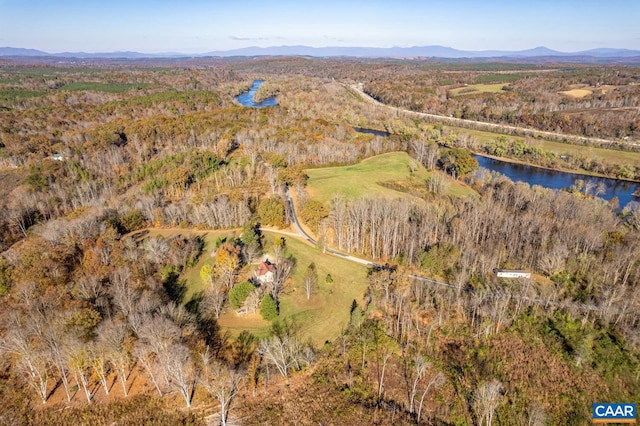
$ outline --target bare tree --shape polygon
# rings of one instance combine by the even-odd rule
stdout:
[[[205,288],[204,297],[201,303],[202,312],[206,315],[216,318],[219,318],[223,310],[227,295],[223,287],[220,282],[214,281],[213,283]]]
[[[425,398],[431,388],[437,388],[443,385],[445,381],[445,377],[443,373],[437,372],[429,378],[429,380],[426,385],[423,391],[418,405],[417,418],[419,420],[421,419],[422,411]]]
[[[66,347],[68,338],[64,332],[63,326],[63,321],[53,320],[45,330],[43,338],[47,346],[50,359],[52,364],[58,372],[63,385],[63,387],[68,402],[70,402],[71,398],[69,382],[69,369],[65,359],[65,353],[64,348]]]
[[[202,359],[203,370],[199,382],[209,393],[213,398],[217,399],[220,405],[220,422],[222,426],[226,426],[228,419],[231,404],[238,393],[242,380],[242,375],[236,371],[229,368],[213,358],[208,349],[201,355]]]
[[[282,290],[287,279],[291,273],[294,265],[293,261],[283,258],[275,265],[274,280],[268,285],[270,286],[269,291],[274,300],[277,301],[280,293]]]
[[[193,393],[196,383],[196,368],[190,351],[184,344],[174,344],[158,355],[160,361],[160,365],[164,372],[170,386],[178,391],[182,396],[188,408],[191,407]]]
[[[19,370],[26,379],[29,386],[33,388],[41,399],[43,404],[47,402],[48,393],[49,371],[49,359],[48,354],[33,336],[26,334],[24,329],[12,329],[6,338],[0,341],[0,349],[7,354],[13,355],[15,362]]]
[[[491,426],[495,412],[501,401],[503,386],[500,381],[494,379],[489,382],[482,383],[476,390],[474,394],[474,401],[473,406],[480,425],[486,424],[487,426]]]
[[[303,279],[304,283],[305,292],[308,300],[310,299],[311,295],[316,288],[318,283],[318,276],[316,268],[314,263],[311,263],[307,268]]]
[[[532,405],[527,411],[527,421],[528,419],[527,426],[545,426],[548,422],[548,417],[546,413],[543,408],[539,405]]]
[[[162,374],[164,379],[164,383],[168,383],[169,379],[167,369],[162,367],[162,357],[170,347],[174,346],[179,340],[182,331],[170,320],[162,316],[146,316],[144,322],[140,325],[138,335],[139,339],[135,346],[134,353],[136,358],[144,368],[159,394],[162,395],[161,383],[158,377],[158,371]]]
[[[115,370],[120,381],[124,396],[128,396],[127,381],[129,376],[132,363],[132,358],[130,345],[127,339],[128,333],[126,322],[107,320],[100,325],[97,334],[97,344],[103,348],[105,358]]]
[[[305,365],[308,365],[313,357],[313,353],[308,350],[308,348],[303,345],[292,324],[284,323],[284,325],[277,325],[272,331],[273,335],[269,338],[261,340],[259,348],[259,352],[263,357],[264,362],[268,365],[274,365],[283,377],[289,382],[289,373],[290,369],[299,370]]]

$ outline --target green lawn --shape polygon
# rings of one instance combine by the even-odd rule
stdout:
[[[401,188],[419,188],[424,185],[424,181],[434,173],[441,173],[428,171],[421,166],[405,152],[394,152],[376,156],[365,160],[357,164],[348,166],[314,169],[309,169],[305,171],[309,178],[307,186],[307,191],[311,197],[328,205],[336,193],[348,198],[354,199],[364,197],[383,196],[392,198],[409,197],[407,192],[390,189],[390,187]],[[450,179],[447,194],[457,196],[461,196],[473,194],[472,190],[456,181]],[[412,163],[416,171],[412,175],[410,167]]]
[[[348,324],[351,304],[355,298],[362,307],[363,299],[367,286],[366,267],[341,258],[325,254],[304,242],[292,237],[286,237],[286,254],[294,259],[296,265],[280,299],[280,318],[294,319],[299,326],[304,339],[310,339],[317,345],[321,345],[327,340],[334,340]],[[205,263],[213,263],[212,253],[217,239],[225,236],[236,237],[240,230],[216,231],[205,231],[170,229],[152,229],[146,236],[162,236],[168,238],[178,235],[190,236],[204,235],[206,244],[198,263],[194,267],[186,269],[181,276],[187,286],[183,302],[187,303],[204,288],[199,272]],[[246,330],[259,337],[266,336],[271,323],[263,320],[258,313],[239,316],[227,305],[219,323],[223,332],[228,331],[231,336],[237,336],[241,331]],[[308,301],[303,286],[303,278],[308,265],[313,262],[318,273],[318,288]],[[281,234],[265,232],[266,254],[270,246]],[[250,265],[245,267],[239,277],[239,281],[248,278],[257,265]],[[331,275],[334,283],[325,283],[327,274]]]
[[[293,273],[280,298],[280,318],[294,319],[301,329],[303,337],[311,339],[316,345],[321,345],[327,340],[334,340],[348,324],[351,304],[355,298],[362,307],[362,300],[367,287],[366,267],[335,256],[324,254],[316,248],[292,237],[286,237],[287,253],[295,259],[296,264]],[[237,315],[231,309],[227,309],[218,322],[223,330],[228,330],[232,336],[238,335],[241,331],[246,330],[257,336],[265,336],[271,323],[262,320],[259,314]],[[313,262],[315,264],[319,279],[317,291],[307,300],[303,285],[303,278],[308,265]],[[273,233],[265,233],[265,241],[271,242],[281,235]],[[326,283],[325,279],[327,274],[331,274],[334,283]]]

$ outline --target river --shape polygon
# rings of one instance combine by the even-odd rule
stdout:
[[[555,189],[562,189],[570,187],[578,180],[583,180],[585,183],[590,182],[594,185],[592,193],[600,183],[605,192],[599,196],[607,200],[617,197],[621,209],[625,207],[631,201],[640,201],[638,198],[633,196],[634,191],[640,191],[640,184],[621,180],[588,176],[546,169],[522,164],[506,162],[491,158],[475,155],[474,157],[478,160],[479,166],[488,170],[498,172],[506,176],[514,182],[525,182],[532,186],[537,185],[548,188]]]
[[[274,106],[277,106],[278,104],[275,97],[271,97],[266,99],[261,102],[257,103],[255,102],[254,97],[258,89],[265,80],[254,80],[253,84],[249,91],[241,94],[236,97],[237,101],[242,105],[246,107],[257,108],[262,108]]]

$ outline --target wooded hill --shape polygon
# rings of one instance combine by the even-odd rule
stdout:
[[[570,75],[570,84],[617,86],[602,96],[622,108],[633,100],[638,69],[613,67],[539,70],[483,69],[393,63],[283,59],[216,62],[189,67],[114,66],[69,68],[10,65],[0,67],[0,196],[5,207],[0,214],[0,423],[7,424],[204,424],[209,421],[254,424],[315,424],[319,422],[365,424],[582,424],[590,419],[591,403],[598,401],[636,401],[640,395],[639,295],[640,210],[632,206],[622,211],[584,192],[554,191],[512,182],[498,175],[479,173],[468,149],[482,145],[473,136],[369,103],[347,87],[364,80],[365,90],[386,102],[413,108],[416,84],[425,86],[423,101],[442,113],[496,103],[486,119],[509,122],[495,110],[517,109],[514,120],[523,119],[525,93],[574,90],[559,81]],[[294,275],[313,286],[319,278],[309,264],[297,264],[285,241],[266,240],[260,226],[287,227],[291,221],[286,190],[294,193],[300,216],[319,241],[317,253],[329,246],[385,265],[367,270],[364,294],[351,302],[348,324],[323,345],[308,343],[295,317],[277,316],[282,295],[301,286]],[[396,150],[411,155],[410,176],[431,173],[427,179],[385,183],[388,189],[408,194],[404,198],[334,196],[329,202],[313,198],[306,169],[350,164]],[[251,297],[256,311],[272,302],[275,310],[268,335],[260,338],[245,332],[231,338],[218,323],[219,316]],[[561,131],[636,138],[637,111],[602,121],[594,134],[583,125],[561,127]],[[256,297],[244,282],[263,253],[278,255],[276,279]],[[258,97],[277,96],[278,108],[254,109],[238,106],[233,97],[249,88],[255,78],[266,79]],[[453,85],[494,82],[500,76],[513,86],[507,93],[451,94]],[[214,255],[203,238],[189,231],[237,229],[237,233],[216,242]],[[534,121],[558,107],[556,95],[535,95]],[[534,280],[502,280],[492,273],[495,268],[532,270]],[[509,149],[521,142],[497,135],[488,146]],[[387,131],[389,138],[358,132],[354,127]],[[466,195],[449,193],[451,182],[467,185]],[[427,284],[415,276],[435,277],[449,286]],[[173,228],[170,236],[155,235],[148,229]],[[211,266],[189,276],[203,258]],[[198,279],[202,293],[186,291]],[[272,317],[273,309],[265,306],[263,317]],[[583,123],[597,116],[584,114]]]

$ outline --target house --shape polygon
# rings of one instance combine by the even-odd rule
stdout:
[[[254,276],[256,280],[262,284],[270,283],[273,282],[275,273],[275,265],[266,259],[258,265],[258,269],[254,272]]]
[[[531,277],[531,273],[525,271],[519,270],[494,269],[494,272],[498,278],[523,278],[530,279]]]

